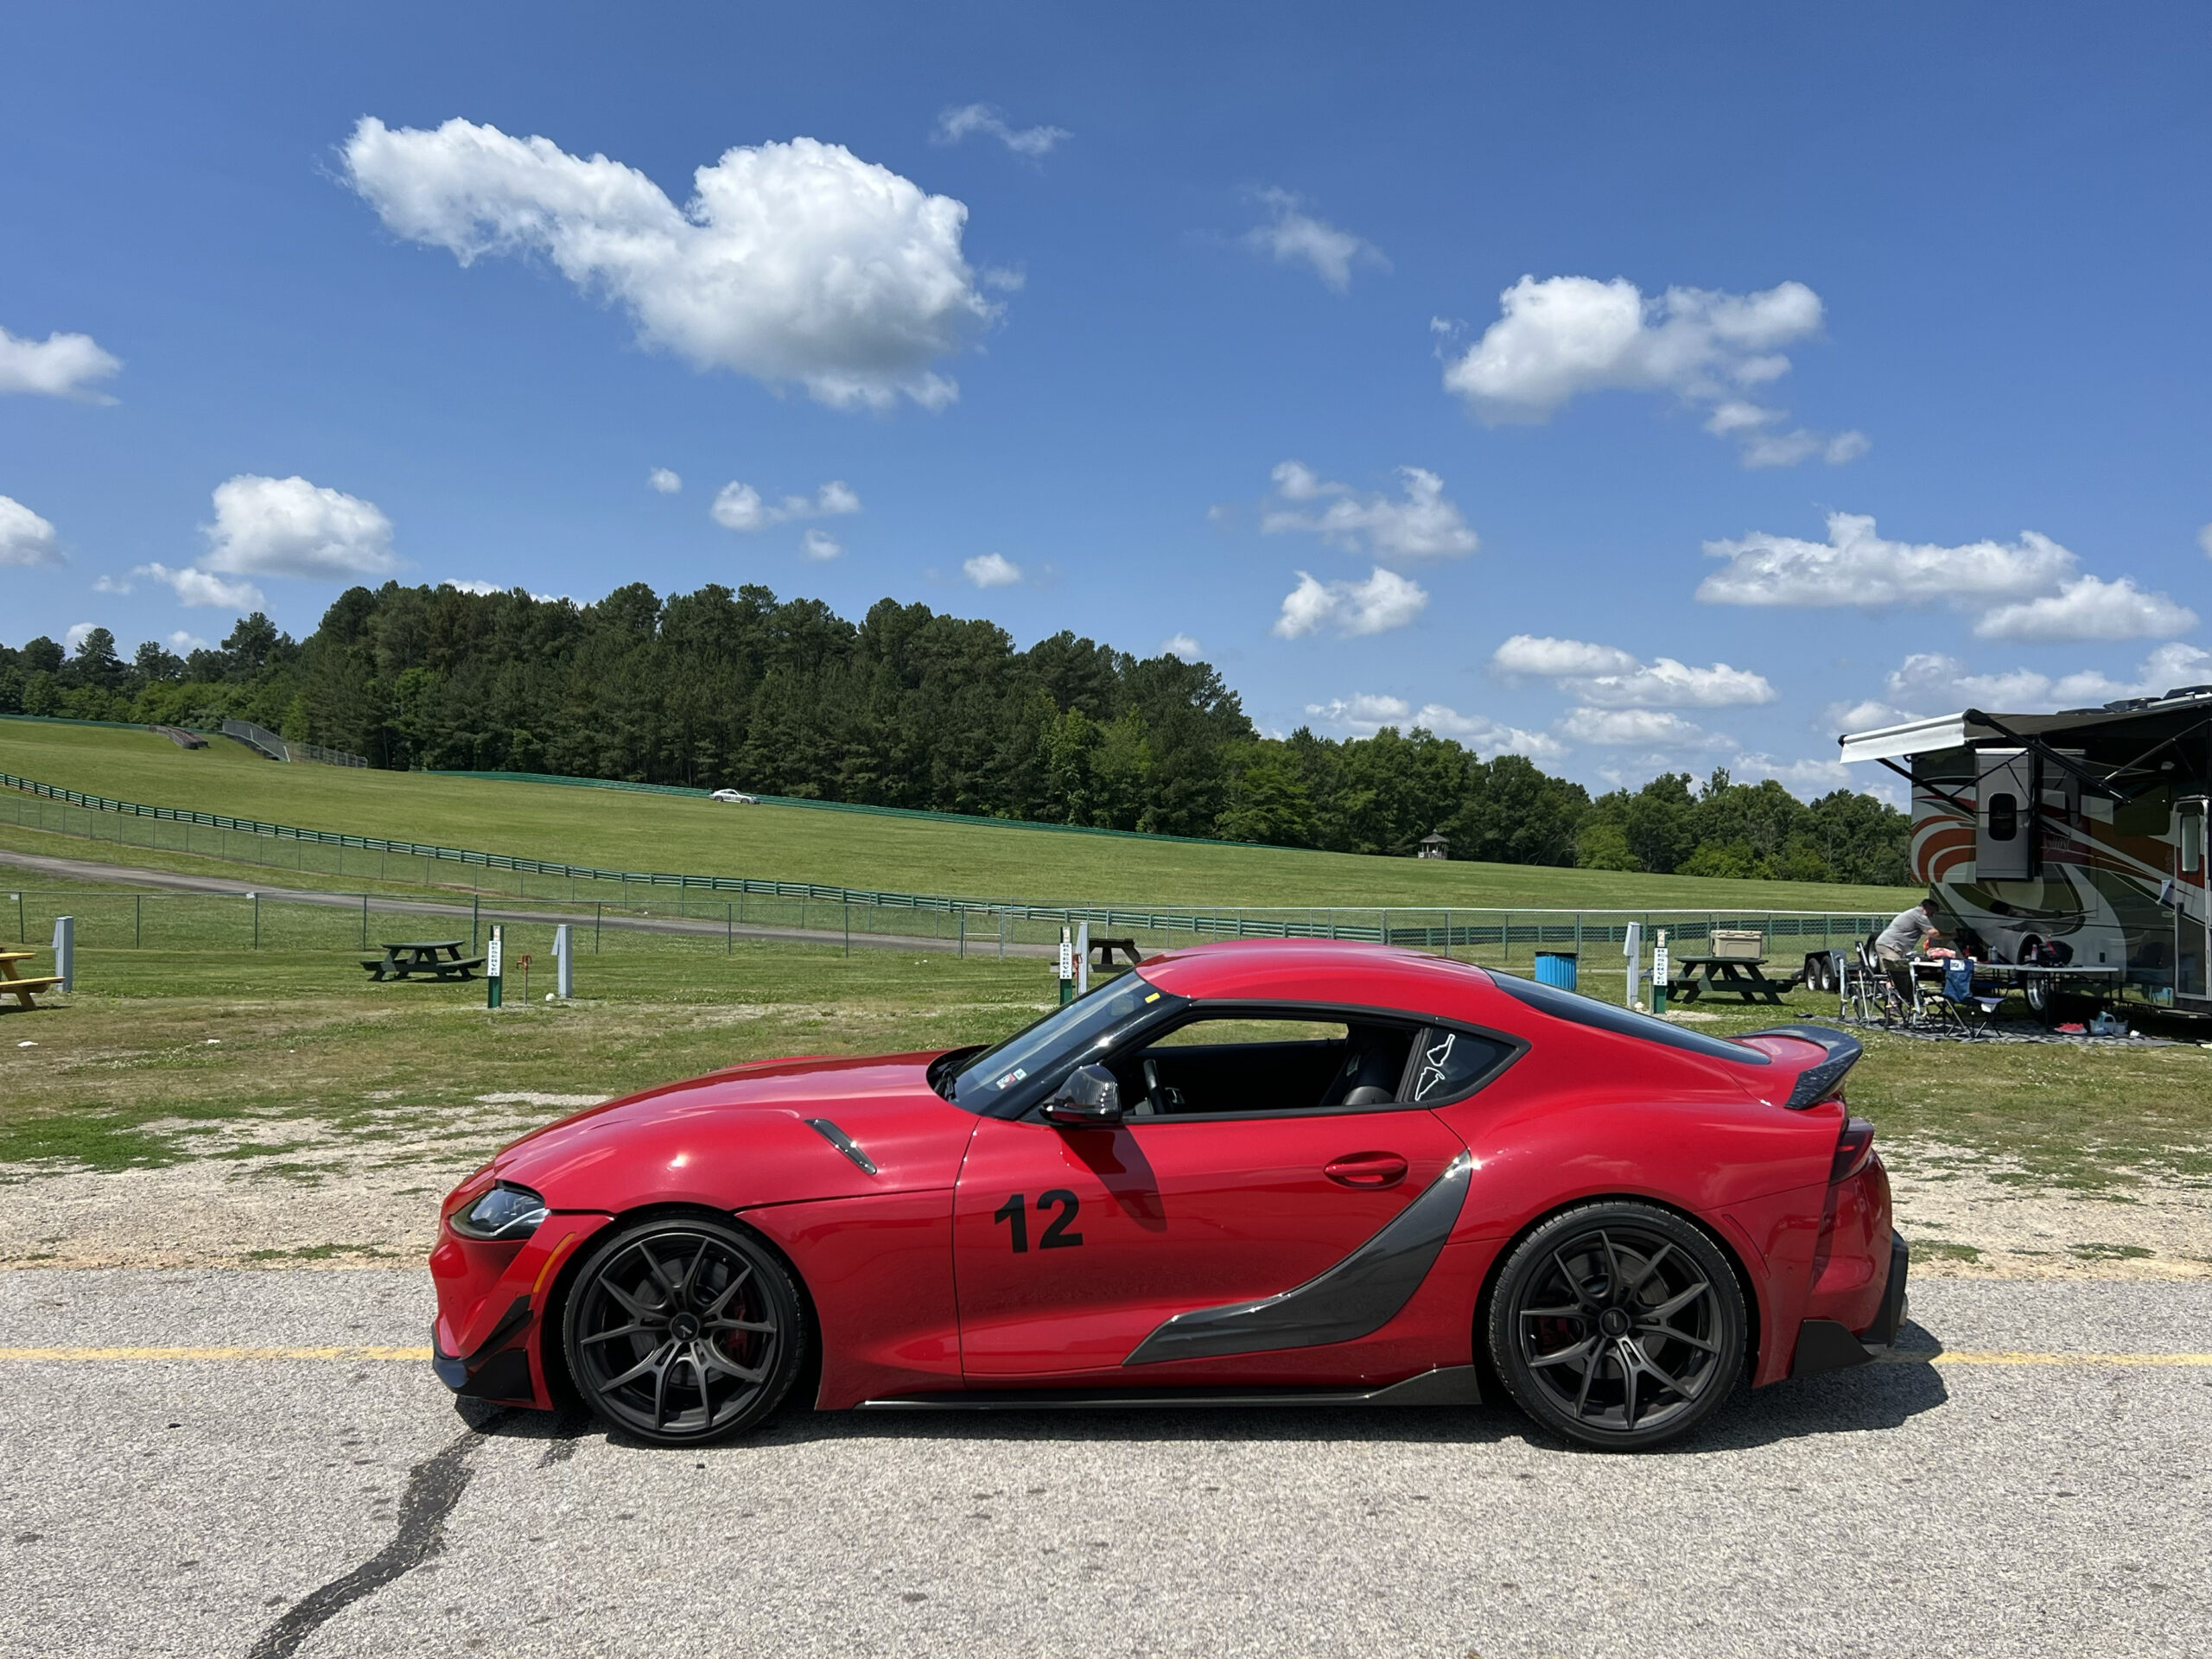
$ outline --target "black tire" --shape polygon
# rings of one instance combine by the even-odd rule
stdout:
[[[782,1402],[804,1363],[806,1338],[799,1295],[784,1263],[750,1235],[726,1223],[688,1217],[663,1217],[620,1228],[591,1251],[569,1292],[563,1323],[563,1344],[570,1378],[582,1402],[611,1426],[639,1439],[663,1445],[693,1445],[732,1435],[756,1424]]]
[[[1672,1212],[1634,1201],[1580,1205],[1541,1224],[1507,1260],[1491,1301],[1486,1343],[1497,1375],[1517,1403],[1539,1424],[1588,1446],[1622,1451],[1651,1448],[1686,1434],[1721,1407],[1744,1370],[1746,1321],[1742,1293],[1728,1258],[1705,1231]]]

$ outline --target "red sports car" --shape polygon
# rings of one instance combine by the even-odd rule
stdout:
[[[757,1424],[804,1378],[817,1408],[1471,1402],[1494,1384],[1559,1434],[1602,1448],[1644,1448],[1681,1435],[1719,1408],[1740,1377],[1759,1386],[1866,1361],[1892,1341],[1904,1313],[1907,1260],[1869,1123],[1847,1113],[1840,1085],[1860,1048],[1846,1033],[1802,1025],[1724,1041],[1558,988],[1405,950],[1321,943],[1236,943],[1159,955],[988,1050],[749,1064],[587,1110],[515,1142],[448,1197],[435,1253],[436,1373],[461,1394],[545,1408],[578,1396],[616,1428],[650,1442],[697,1442]]]

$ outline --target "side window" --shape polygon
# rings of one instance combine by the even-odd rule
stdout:
[[[1414,1027],[1388,1021],[1344,1020],[1243,1012],[1195,1018],[1112,1062],[1126,1109],[1132,1116],[1259,1115],[1388,1104],[1396,1100],[1414,1045]]]
[[[1499,1041],[1452,1029],[1429,1027],[1422,1033],[1408,1096],[1414,1103],[1440,1105],[1463,1096],[1494,1071],[1512,1052],[1508,1046]]]

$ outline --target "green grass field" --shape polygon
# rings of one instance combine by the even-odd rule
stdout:
[[[372,835],[601,868],[766,879],[1046,904],[1407,906],[1893,912],[1912,899],[1910,891],[1836,885],[1731,880],[1393,858],[1064,834],[1015,826],[877,817],[790,807],[731,807],[687,798],[269,762],[223,738],[190,753],[155,734],[0,720],[0,769],[86,793],[333,831]]]

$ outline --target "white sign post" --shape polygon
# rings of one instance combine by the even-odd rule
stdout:
[[[574,994],[574,950],[571,925],[564,924],[556,926],[553,951],[556,961],[556,993],[562,1000],[571,999]]]
[[[1057,970],[1060,1003],[1065,1004],[1071,1000],[1074,977],[1074,948],[1071,930],[1063,925],[1061,930],[1057,955]]]
[[[1662,1014],[1665,1014],[1668,988],[1670,980],[1670,957],[1665,930],[1660,930],[1657,934],[1652,958],[1652,1013]]]
[[[1642,930],[1640,922],[1632,922],[1627,924],[1624,950],[1626,960],[1626,982],[1625,1007],[1635,1007],[1640,1005],[1639,982],[1642,947]]]
[[[503,1005],[502,970],[503,928],[496,924],[490,931],[486,963],[488,1007],[498,1008]]]
[[[54,925],[52,944],[55,962],[54,971],[61,982],[60,988],[66,992],[73,992],[73,961],[74,918],[65,914],[57,918]]]
[[[1089,925],[1087,920],[1079,924],[1077,930],[1075,973],[1077,996],[1086,995],[1089,989],[1090,966],[1089,960]]]

